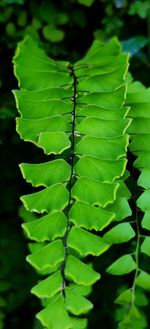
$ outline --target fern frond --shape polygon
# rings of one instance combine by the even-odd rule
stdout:
[[[142,289],[146,290],[150,290],[150,274],[141,267],[140,260],[143,253],[150,257],[149,249],[150,251],[150,240],[148,234],[143,235],[141,231],[141,226],[148,231],[150,226],[144,225],[145,219],[147,224],[149,220],[149,211],[150,207],[149,200],[149,179],[150,181],[149,172],[150,165],[149,162],[149,143],[148,141],[149,137],[150,99],[150,93],[140,82],[129,82],[126,104],[130,107],[129,117],[133,119],[128,130],[131,140],[129,147],[130,152],[134,154],[137,157],[134,163],[134,167],[140,171],[140,175],[137,182],[138,186],[143,188],[144,190],[138,198],[136,194],[132,196],[136,203],[134,206],[136,207],[135,215],[136,237],[136,247],[134,253],[127,256],[129,257],[128,262],[127,271],[134,271],[133,281],[130,288],[125,290],[117,297],[116,302],[117,304],[121,304],[121,311],[123,315],[123,319],[119,324],[118,328],[123,329],[129,328],[131,329],[138,328],[142,329],[147,328],[147,322],[144,314],[140,311],[139,306],[144,306],[139,303],[138,294],[143,294],[144,298],[146,298]],[[118,259],[118,263],[114,264],[114,268],[110,267],[109,271],[119,271],[119,265],[122,259]],[[144,215],[141,221],[139,214],[142,211]]]
[[[137,158],[135,161],[134,166],[140,171],[140,175],[137,182],[138,186],[142,187],[144,190],[143,192],[137,200],[137,205],[139,210],[143,212],[143,218],[141,222],[142,228],[148,231],[150,230],[149,222],[150,206],[150,163],[148,160],[150,152],[150,148],[148,143],[150,135],[150,90],[145,88],[143,85],[138,82],[134,82],[129,86],[129,90],[127,102],[131,105],[130,115],[133,119],[132,123],[129,129],[131,135],[131,139],[130,150],[134,153]],[[150,290],[150,274],[146,272],[139,268],[137,268],[136,284],[141,287],[147,290]],[[149,231],[145,236],[141,235],[139,231],[139,248],[141,252],[145,254],[149,257],[150,255],[150,242]]]
[[[23,228],[30,239],[37,242],[37,249],[27,257],[28,262],[40,273],[46,275],[32,290],[35,295],[42,299],[46,300],[44,309],[36,315],[45,328],[66,329],[86,329],[87,323],[85,319],[77,318],[78,315],[86,314],[93,306],[84,295],[81,290],[89,289],[101,276],[89,265],[82,260],[88,255],[98,256],[107,251],[113,243],[121,243],[129,240],[134,236],[134,232],[129,223],[118,224],[102,237],[93,233],[104,230],[112,221],[122,220],[131,213],[127,200],[131,196],[124,182],[126,175],[126,154],[129,141],[127,129],[131,121],[127,116],[129,108],[125,107],[126,89],[125,77],[128,66],[128,56],[123,54],[119,42],[114,38],[109,43],[94,42],[84,58],[73,65],[67,62],[50,60],[42,49],[28,36],[18,47],[14,60],[15,72],[21,90],[14,91],[17,106],[20,116],[17,120],[17,130],[23,140],[33,142],[37,147],[42,148],[45,154],[54,154],[54,160],[39,164],[21,164],[20,167],[24,178],[35,187],[41,187],[40,191],[20,197],[27,210],[41,215],[36,219],[23,224]],[[118,236],[118,232],[123,229],[127,232],[124,237]],[[134,268],[134,262],[130,256],[131,267]]]

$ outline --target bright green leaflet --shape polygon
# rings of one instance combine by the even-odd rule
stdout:
[[[150,131],[149,127],[150,119],[150,90],[145,88],[140,82],[132,82],[132,79],[129,79],[128,91],[127,95],[126,104],[131,107],[128,115],[132,120],[131,124],[128,128],[128,132],[130,135],[131,142],[128,149],[135,155],[136,159],[133,166],[140,171],[139,177],[137,183],[140,188],[140,196],[133,196],[136,200],[135,222],[136,226],[136,245],[135,250],[132,255],[128,255],[130,258],[130,266],[131,270],[134,271],[133,280],[129,287],[130,289],[125,290],[117,299],[116,302],[124,305],[124,310],[121,311],[124,313],[124,318],[120,323],[119,328],[130,328],[132,329],[137,328],[141,329],[147,327],[146,319],[140,310],[140,304],[137,304],[138,288],[146,290],[150,290],[150,274],[144,271],[140,263],[143,256],[141,258],[141,252],[147,259],[150,255],[150,243],[149,232],[145,232],[150,230],[150,182],[149,178],[150,160]],[[121,266],[119,270],[117,261],[107,269],[113,274],[118,271],[122,271]],[[144,214],[142,220],[139,215],[142,211]],[[131,267],[131,256],[134,262]],[[146,229],[142,235],[142,228]]]
[[[138,185],[145,189],[144,190],[139,197],[137,201],[137,205],[144,213],[144,215],[141,223],[142,227],[149,231],[150,229],[149,221],[150,207],[150,178],[149,173],[150,164],[148,156],[149,156],[149,147],[148,143],[150,135],[149,123],[150,121],[150,89],[146,90],[142,84],[137,82],[129,84],[129,90],[127,99],[127,103],[131,106],[130,116],[133,117],[133,120],[130,127],[129,126],[129,131],[131,135],[131,144],[130,148],[136,156],[137,158],[134,164],[134,166],[140,170],[140,175],[138,179]],[[145,236],[143,241],[143,237],[139,237],[140,241],[139,242],[139,249],[148,256],[150,256],[150,240],[149,236]],[[139,274],[137,281],[140,276],[140,283],[142,280],[142,276],[144,279],[144,275]],[[140,145],[141,139],[142,137],[142,142]]]
[[[34,144],[43,150],[46,155],[53,154],[53,161],[37,164],[21,164],[20,167],[24,178],[35,187],[41,187],[40,191],[20,197],[27,210],[39,214],[35,219],[22,225],[29,239],[38,242],[33,246],[33,252],[27,258],[28,262],[40,273],[48,275],[32,288],[32,293],[41,298],[47,298],[46,307],[36,315],[44,327],[51,329],[87,328],[86,320],[77,317],[89,312],[93,305],[83,295],[84,288],[88,289],[100,278],[100,274],[84,261],[84,257],[91,255],[98,256],[107,251],[112,244],[126,242],[134,237],[134,232],[130,224],[126,223],[119,224],[107,232],[102,238],[98,234],[114,220],[122,220],[131,214],[128,202],[130,194],[124,183],[126,176],[126,155],[129,138],[127,131],[131,121],[127,116],[129,108],[125,107],[126,89],[125,78],[128,66],[128,56],[124,54],[118,41],[114,38],[107,43],[95,41],[83,59],[73,65],[67,62],[51,60],[32,38],[27,37],[18,46],[14,60],[15,74],[19,83],[20,90],[14,91],[17,106],[20,116],[17,120],[17,130],[21,138]],[[121,229],[125,230],[125,236],[118,234]],[[134,268],[134,262],[130,257],[131,266],[130,270]]]
[[[113,275],[123,275],[131,272],[136,268],[136,264],[133,259],[131,255],[127,254],[125,255],[124,255],[119,258],[113,263],[108,267],[107,272]]]

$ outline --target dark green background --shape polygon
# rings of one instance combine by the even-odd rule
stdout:
[[[131,54],[130,69],[135,79],[142,81],[146,86],[150,86],[150,1],[104,0],[78,0],[50,1],[0,0],[0,7],[0,109],[0,144],[1,148],[0,155],[0,184],[1,188],[0,199],[0,213],[1,217],[0,226],[0,329],[26,329],[40,329],[39,325],[34,321],[34,315],[40,308],[40,302],[30,294],[30,290],[38,278],[34,271],[25,261],[25,257],[28,253],[27,244],[21,229],[22,219],[18,215],[20,205],[19,196],[30,192],[30,186],[23,181],[18,166],[19,162],[28,162],[43,159],[43,153],[30,144],[21,141],[15,131],[15,117],[17,113],[13,96],[11,90],[17,88],[17,82],[13,75],[12,58],[18,42],[28,33],[41,42],[50,57],[74,61],[81,57],[92,43],[93,39],[106,40],[115,35],[119,38],[125,50]],[[91,299],[96,307],[89,317],[89,328],[115,329],[117,316],[116,307],[113,302],[116,296],[118,287],[126,285],[133,277],[115,279],[105,274],[105,278],[95,286]],[[95,261],[94,266],[103,273],[110,260],[118,250],[114,248],[108,254]]]

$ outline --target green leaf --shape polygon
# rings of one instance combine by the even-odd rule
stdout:
[[[66,291],[66,302],[65,302],[67,310],[73,314],[75,315],[79,315],[87,313],[88,311],[92,309],[93,306],[91,302],[90,302],[84,297],[76,292],[74,289],[70,288],[67,287],[65,291]]]
[[[111,110],[95,105],[87,105],[89,104],[83,105],[77,104],[76,111],[76,115],[79,116],[96,118],[104,120],[108,120],[108,121],[112,120],[113,121],[125,119],[129,111],[129,107],[122,108],[120,112],[120,108]],[[108,80],[106,85],[105,88],[106,91],[106,88],[110,88],[110,86],[108,86]],[[94,82],[97,75],[94,75],[93,78]],[[97,84],[96,82],[95,88],[99,86]],[[101,78],[101,84],[103,80]],[[120,137],[122,141],[122,136],[120,136]],[[85,74],[85,72],[82,73]],[[103,77],[104,79],[104,74]],[[110,84],[110,81],[109,82]],[[93,86],[93,83],[92,84]],[[91,86],[90,87],[91,89]],[[110,141],[111,143],[111,140]]]
[[[27,61],[23,61],[21,65],[17,65],[16,68],[16,74],[17,78],[19,75],[20,79],[20,87],[23,89],[32,90],[30,91],[35,90],[51,88],[58,87],[61,85],[71,85],[72,81],[71,76],[70,78],[69,73],[64,74],[64,72],[59,72],[57,71],[57,67],[55,65],[49,68],[45,67],[45,62],[41,69],[35,68],[35,62],[33,65],[34,70],[28,66],[27,68],[26,64],[27,66]],[[23,65],[25,65],[27,70],[23,70]],[[39,73],[41,78],[39,81]],[[50,76],[51,74],[51,79],[49,78]]]
[[[85,75],[85,79],[89,77],[89,76],[102,75],[102,79],[106,75],[110,74],[124,68],[124,76],[125,74],[127,69],[128,63],[128,55],[123,53],[120,53],[120,46],[117,42],[117,45],[115,39],[115,48],[114,45],[114,38],[113,40],[111,39],[108,46],[108,44],[104,45],[101,41],[95,40],[94,41],[91,47],[88,51],[85,57],[84,58],[84,64],[82,59],[82,64],[76,67],[77,72],[80,77],[82,78],[84,73]],[[90,61],[97,61],[96,66],[93,62],[93,65],[88,65],[87,66],[85,62],[85,58],[86,56],[86,61],[88,60],[90,64],[91,64]],[[106,49],[110,48],[110,47],[114,49],[112,50],[111,48],[111,59],[109,53],[106,53]],[[105,55],[101,57],[103,51],[103,54],[105,51]],[[98,58],[99,56],[98,61],[97,60],[97,56]],[[100,63],[100,61],[102,62],[104,63]],[[121,80],[122,82],[122,78],[121,76]],[[119,85],[123,83],[119,83]],[[80,60],[78,63],[81,62]],[[113,47],[112,45],[113,42]],[[96,56],[93,55],[95,54]]]
[[[89,69],[89,71],[87,77],[83,76],[80,77],[80,89],[92,92],[107,92],[113,91],[120,86],[124,84],[124,77],[125,67],[125,63],[116,70],[112,70],[106,74],[103,72],[102,74],[98,66],[97,71],[95,67],[95,71],[97,72],[91,72],[94,74],[89,74],[91,73]],[[124,115],[124,111],[120,113],[120,115]],[[115,119],[119,119],[119,116],[118,114],[118,118]],[[109,111],[110,112],[110,116],[111,116],[111,112]],[[113,112],[116,112],[116,108],[115,111]]]
[[[72,195],[76,200],[86,202],[92,205],[97,205],[101,207],[105,207],[108,205],[107,204],[111,203],[115,200],[116,196],[116,192],[119,186],[118,184],[114,183],[100,183],[94,180],[88,178],[82,177],[80,177],[77,181],[73,187],[72,191]]]
[[[131,92],[131,93],[127,94],[127,100],[128,98],[131,106],[130,113],[131,114],[132,112],[132,118],[148,118],[150,117],[149,100],[149,96],[147,93],[147,91],[143,85],[137,82],[138,83],[138,87],[134,82],[131,87],[136,89],[135,94]],[[148,101],[143,103],[143,101],[142,97],[145,96],[145,101],[147,97],[148,95]],[[143,113],[143,106],[144,105],[145,110]],[[144,94],[143,92],[141,96],[141,91],[143,91],[144,89]],[[138,88],[139,88],[139,92],[138,93]],[[138,103],[137,101],[136,99],[138,99]],[[143,90],[140,89],[142,88]],[[139,98],[140,95],[140,100]],[[139,85],[140,84],[140,88]],[[131,88],[130,86],[129,88]]]
[[[121,46],[117,39],[118,38],[113,38],[108,42],[110,43],[104,44],[104,43],[97,40],[94,41],[92,45],[89,49],[84,57],[76,63],[77,67],[80,65],[86,65],[90,64],[102,66],[102,65],[111,63],[111,67],[112,67],[112,63],[115,58],[120,54]]]
[[[49,328],[62,329],[68,329],[72,328],[71,320],[70,319],[67,313],[62,295],[58,295],[45,309],[36,314],[37,319],[39,319],[43,326],[49,329]]]
[[[63,88],[57,87],[59,88],[48,88],[36,91],[18,90],[13,91],[16,100],[16,104],[19,112],[20,113],[22,118],[30,120],[49,118],[57,115],[58,116],[64,114],[69,118],[69,116],[71,116],[72,107],[72,103],[71,99],[72,95],[72,90],[70,87],[66,88],[67,89]]]
[[[20,118],[17,118],[17,131],[20,135],[25,141],[31,141],[35,143],[37,143],[40,135],[43,133],[54,133],[57,135],[56,131],[60,132],[69,131],[70,127],[70,123],[64,117],[60,116],[51,116],[50,118],[38,119],[33,120]],[[50,134],[49,137],[51,136]]]
[[[43,49],[40,49],[35,41],[29,37],[26,37],[18,46],[16,53],[14,57],[13,62],[15,65],[15,74],[19,82],[19,86],[24,89],[31,90],[36,90],[53,87],[58,87],[61,85],[70,84],[72,83],[72,79],[69,74],[67,67],[68,63],[66,62],[60,63],[57,67],[55,61],[49,58],[45,53]],[[57,72],[58,66],[63,69],[64,72]],[[27,56],[30,52],[30,58]],[[40,74],[40,79],[38,78]],[[26,70],[23,68],[26,67]]]
[[[124,255],[119,258],[107,268],[107,272],[110,274],[115,275],[122,275],[127,274],[131,272],[135,269],[136,269],[136,264],[131,255],[129,254],[125,254],[127,255]]]
[[[82,229],[81,228],[73,227],[69,233],[67,241],[68,246],[72,248],[78,252],[81,256],[86,256],[90,254],[93,255],[98,256],[105,252],[109,247],[109,246],[102,238],[97,236]]]
[[[145,152],[139,151],[138,154],[138,158],[135,160],[134,165],[135,168],[144,168],[146,165],[146,168],[150,168],[150,152]]]
[[[109,121],[98,119],[92,118],[88,118],[88,117],[84,119],[83,119],[81,123],[78,125],[76,127],[77,132],[81,134],[88,135],[93,137],[102,138],[100,137],[106,138],[117,137],[120,135],[124,134],[127,128],[131,121],[129,119],[119,120],[117,126],[115,121]],[[93,98],[93,102],[94,102],[95,96],[94,94]],[[88,102],[90,100],[85,100],[86,103],[86,101]],[[81,100],[79,101],[84,101],[82,100]]]
[[[146,237],[145,238],[141,246],[141,251],[145,254],[150,257],[150,237],[148,236]]]
[[[33,242],[29,242],[28,245],[29,251],[32,253],[36,252],[40,250],[45,246],[48,245],[46,243],[42,243],[38,242],[40,243],[36,242],[38,243]]]
[[[125,185],[124,180],[120,180],[119,183],[119,187],[117,191],[117,198],[123,198],[130,199],[131,195],[132,195],[126,184]]]
[[[141,82],[137,81],[133,81],[133,80],[132,76],[130,82],[129,80],[129,85],[127,97],[127,103],[133,104],[138,106],[144,103],[144,104],[149,102],[150,99],[149,90],[148,88],[147,91],[145,87]],[[141,117],[143,117],[144,113],[141,113]],[[132,112],[134,112],[133,107],[131,109]],[[143,97],[143,96],[145,96],[144,100]]]
[[[135,302],[137,306],[147,306],[149,302],[147,297],[145,293],[145,291],[143,291],[143,289],[139,287],[137,287],[136,290],[135,298]]]
[[[126,151],[128,143],[128,135],[123,135],[125,136],[121,136],[113,138],[105,138],[101,137],[101,138],[89,136],[84,136],[75,146],[75,150],[77,154],[82,154],[99,158],[104,159],[113,160],[118,159],[121,157],[125,156]]]
[[[76,285],[75,283],[71,283],[70,282],[69,287],[73,289],[79,294],[83,296],[88,296],[92,291],[92,286],[90,285],[91,286]]]
[[[27,261],[37,270],[44,270],[53,272],[57,266],[57,268],[58,268],[63,260],[64,260],[64,248],[61,240],[57,240],[55,241],[50,243],[41,249],[28,256],[27,257]]]
[[[104,241],[109,244],[120,243],[127,242],[135,236],[135,232],[134,231],[129,223],[120,223],[107,232],[103,237]]]
[[[100,231],[104,229],[104,228],[108,226],[113,219],[114,218],[114,214],[107,211],[103,209],[96,207],[94,207],[86,203],[76,201],[71,208],[70,213],[70,220],[75,226],[84,228],[90,230],[95,229],[93,230]]]
[[[71,322],[73,326],[72,328],[75,329],[86,329],[87,327],[87,319],[82,318],[70,317],[71,321]]]
[[[126,86],[124,85],[115,90],[110,92],[92,92],[92,90],[91,89],[89,93],[86,93],[78,98],[80,102],[83,102],[87,104],[95,105],[100,106],[104,108],[112,109],[112,110],[116,108],[122,107],[124,102],[124,97],[126,90]]]
[[[132,140],[130,145],[130,149],[133,153],[138,151],[138,152],[140,151],[144,151],[149,152],[150,138],[150,136],[145,134],[140,134],[142,135],[135,135],[133,140]]]
[[[65,274],[68,280],[70,280],[78,284],[88,286],[94,283],[98,280],[100,279],[100,274],[95,271],[90,267],[75,257],[70,255],[71,256],[68,256],[65,270]],[[80,270],[80,271],[78,270],[79,268]]]
[[[150,189],[150,169],[144,168],[142,169],[144,170],[142,170],[140,175],[138,179],[138,185],[144,187],[146,189]]]
[[[52,161],[39,164],[28,164],[24,163],[20,164],[20,168],[23,176],[26,181],[37,187],[39,186],[43,186],[47,187],[56,183],[68,181],[70,177],[70,173],[71,169],[67,162],[62,159],[57,159]]]
[[[71,146],[71,143],[67,135],[63,132],[44,132],[39,134],[38,145],[40,147],[45,151],[43,152],[49,155],[50,154],[60,154]]]
[[[134,15],[136,14],[140,16],[140,17],[144,19],[145,18],[148,16],[149,8],[149,2],[147,1],[141,1],[137,0],[132,3],[131,4],[128,12],[129,12],[130,15]]]
[[[48,277],[44,280],[40,281],[37,285],[32,288],[31,292],[35,295],[40,298],[49,298],[51,297],[60,291],[61,291],[62,287],[62,282],[63,280],[60,272],[57,272]]]
[[[69,19],[69,17],[67,13],[60,11],[62,12],[58,12],[56,17],[57,17],[58,26],[59,25],[66,25],[64,24],[68,23]]]
[[[114,203],[107,206],[107,210],[113,213],[114,215],[114,219],[112,220],[116,221],[120,221],[127,217],[132,215],[132,212],[130,207],[126,198],[122,197],[121,198],[117,198]],[[118,194],[119,196],[119,193]]]
[[[65,35],[64,33],[65,32],[59,29],[55,28],[50,24],[51,25],[48,25],[44,26],[43,31],[43,36],[44,36],[46,40],[48,40],[52,42],[59,42],[63,40]]]
[[[137,132],[138,135],[145,134],[149,134],[150,124],[150,119],[148,118],[142,118],[142,121],[141,118],[134,118],[134,119],[131,124],[128,130],[131,133]]]
[[[103,160],[87,156],[82,156],[79,160],[75,166],[75,170],[78,175],[80,176],[84,176],[86,172],[86,177],[88,177],[98,181],[101,182],[105,181],[106,182],[112,182],[114,181],[121,176],[122,176],[125,170],[126,166],[126,160],[119,160],[113,161]]]
[[[22,204],[19,209],[19,217],[26,223],[28,222],[37,220],[37,216],[36,214],[26,210],[26,209]]]
[[[146,210],[148,211],[145,211],[143,219],[142,218],[142,223],[141,224],[144,229],[150,230],[150,210]]]
[[[64,185],[60,183],[61,184],[56,184],[47,188],[46,188],[41,191],[37,192],[27,195],[21,197],[21,200],[25,206],[27,210],[34,211],[40,213],[55,211],[59,211],[64,209],[68,202],[68,192]]]
[[[146,323],[145,318],[144,318],[142,313],[140,312],[139,311],[135,305],[131,306],[128,313],[126,311],[125,314],[124,318],[119,324],[119,328],[122,329],[142,329],[146,328]]]
[[[149,290],[150,290],[150,274],[146,273],[148,272],[142,271],[141,271],[136,280],[136,284],[144,289]]]
[[[22,226],[26,233],[28,238],[29,238],[36,241],[41,242],[54,240],[59,237],[63,237],[65,233],[67,225],[67,220],[63,212],[53,212],[51,215],[51,213],[47,215],[33,221],[23,224],[22,225]]]
[[[146,190],[146,192],[145,190],[139,198],[138,197],[137,204],[138,206],[141,210],[146,211],[150,209],[150,202],[149,204],[150,196],[150,190]]]
[[[115,301],[115,303],[124,305],[125,304],[130,304],[132,300],[132,293],[131,289],[126,289],[128,290],[123,291],[117,298]]]

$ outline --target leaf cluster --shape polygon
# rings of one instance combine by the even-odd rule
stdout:
[[[48,57],[44,52],[31,38],[27,37],[18,47],[13,62],[20,89],[14,91],[17,107],[20,115],[17,119],[17,131],[22,139],[32,143],[43,150],[47,156],[55,156],[50,161],[41,163],[22,163],[20,167],[23,177],[34,187],[41,187],[39,191],[22,196],[21,199],[27,211],[39,214],[32,220],[22,225],[27,236],[33,241],[30,245],[31,254],[26,259],[40,274],[46,276],[32,289],[32,293],[43,300],[44,309],[38,313],[37,317],[45,328],[87,328],[86,318],[77,316],[83,316],[92,309],[92,304],[86,297],[91,289],[91,285],[100,279],[100,275],[89,265],[87,255],[99,256],[106,252],[115,244],[121,244],[129,242],[128,248],[107,267],[106,272],[112,275],[121,276],[134,272],[131,282],[127,288],[116,298],[116,303],[121,304],[119,322],[119,328],[145,328],[147,324],[145,316],[139,308],[144,305],[139,302],[138,293],[146,299],[143,291],[138,289],[150,290],[150,275],[139,260],[142,253],[150,256],[149,250],[150,242],[148,234],[149,226],[149,160],[149,144],[148,140],[149,126],[149,90],[145,90],[142,84],[132,81],[131,77],[127,78],[128,62],[128,56],[123,53],[119,43],[115,37],[106,44],[98,41],[94,42],[84,57],[73,65],[65,61],[55,61]],[[129,175],[126,168],[127,162],[127,152],[128,144],[130,152],[137,156],[134,166],[141,171],[137,184],[146,189],[138,198],[131,194],[125,183]],[[133,215],[128,202],[132,195],[135,211]],[[138,214],[139,210],[144,212],[144,216],[141,222]],[[145,104],[147,111],[143,113],[143,104]],[[142,227],[147,231],[141,234]],[[132,143],[129,145],[129,136]],[[29,50],[31,55],[27,57]],[[128,219],[132,214],[132,220]]]

